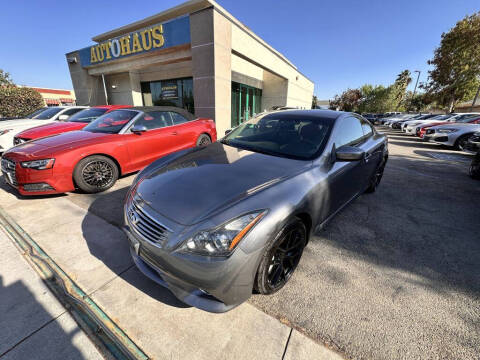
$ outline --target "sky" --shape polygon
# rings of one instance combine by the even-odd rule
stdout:
[[[480,11],[480,0],[404,0],[400,1],[382,0],[297,0],[293,1],[271,0],[217,0],[218,3],[296,65],[301,72],[315,83],[315,93],[319,99],[328,99],[348,88],[355,88],[367,83],[377,85],[387,85],[393,82],[397,74],[405,69],[421,71],[420,82],[427,79],[428,59],[432,58],[434,49],[439,45],[442,32],[446,32],[465,16]],[[75,1],[33,0],[11,1],[3,0],[0,13],[0,68],[10,73],[13,80],[18,84],[42,87],[71,89],[72,85],[64,53],[91,45],[93,36],[144,18],[184,2],[173,0],[141,2],[122,0],[89,0]],[[414,80],[410,86],[413,91]]]

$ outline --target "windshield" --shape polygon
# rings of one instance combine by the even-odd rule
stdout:
[[[80,122],[89,123],[105,113],[108,110],[105,108],[89,108],[91,109],[86,109],[79,112],[71,116],[68,120],[70,122]]]
[[[38,115],[44,111],[46,110],[46,108],[42,108],[40,109],[39,109],[27,115],[25,118],[31,119]]]
[[[221,142],[227,145],[256,152],[277,156],[304,160],[316,158],[322,151],[327,141],[333,124],[333,120],[320,118],[312,115],[293,114],[287,112],[283,113],[276,113],[260,116],[242,124],[229,133]]]
[[[131,120],[140,113],[136,111],[126,110],[115,110],[99,117],[84,128],[83,130],[92,132],[101,133],[117,133]]]
[[[37,116],[36,115],[35,119],[43,120],[47,120],[52,118],[53,117],[62,110],[64,109],[62,108],[56,107],[52,107],[45,110]]]
[[[439,115],[432,117],[431,120],[445,120],[451,117],[451,115]]]

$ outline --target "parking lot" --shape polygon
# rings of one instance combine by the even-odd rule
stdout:
[[[389,136],[389,159],[382,182],[376,193],[362,195],[310,241],[297,271],[287,286],[273,296],[253,295],[249,302],[225,314],[209,314],[182,304],[171,294],[142,275],[131,262],[126,238],[120,229],[123,222],[122,203],[133,176],[123,177],[110,191],[95,195],[77,193],[43,198],[20,198],[1,181],[0,205],[45,251],[130,337],[146,354],[155,358],[259,358],[286,359],[343,357],[361,359],[422,358],[435,359],[441,358],[476,359],[480,351],[480,224],[478,220],[480,197],[480,183],[467,176],[471,155],[450,150],[381,127]]]

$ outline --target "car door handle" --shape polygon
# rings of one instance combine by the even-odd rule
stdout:
[[[174,131],[170,134],[173,135],[178,135],[178,132],[176,131]]]

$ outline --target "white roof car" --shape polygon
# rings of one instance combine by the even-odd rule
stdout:
[[[456,148],[460,150],[463,150],[469,139],[475,132],[480,131],[480,124],[458,123],[450,123],[443,125],[438,125],[428,129],[423,139],[423,140]]]
[[[60,106],[58,107],[50,107],[46,109],[32,118],[16,119],[0,121],[0,154],[1,154],[13,146],[13,140],[15,135],[30,128],[50,123],[56,120],[63,121],[67,120],[73,114],[88,107],[85,106]]]

